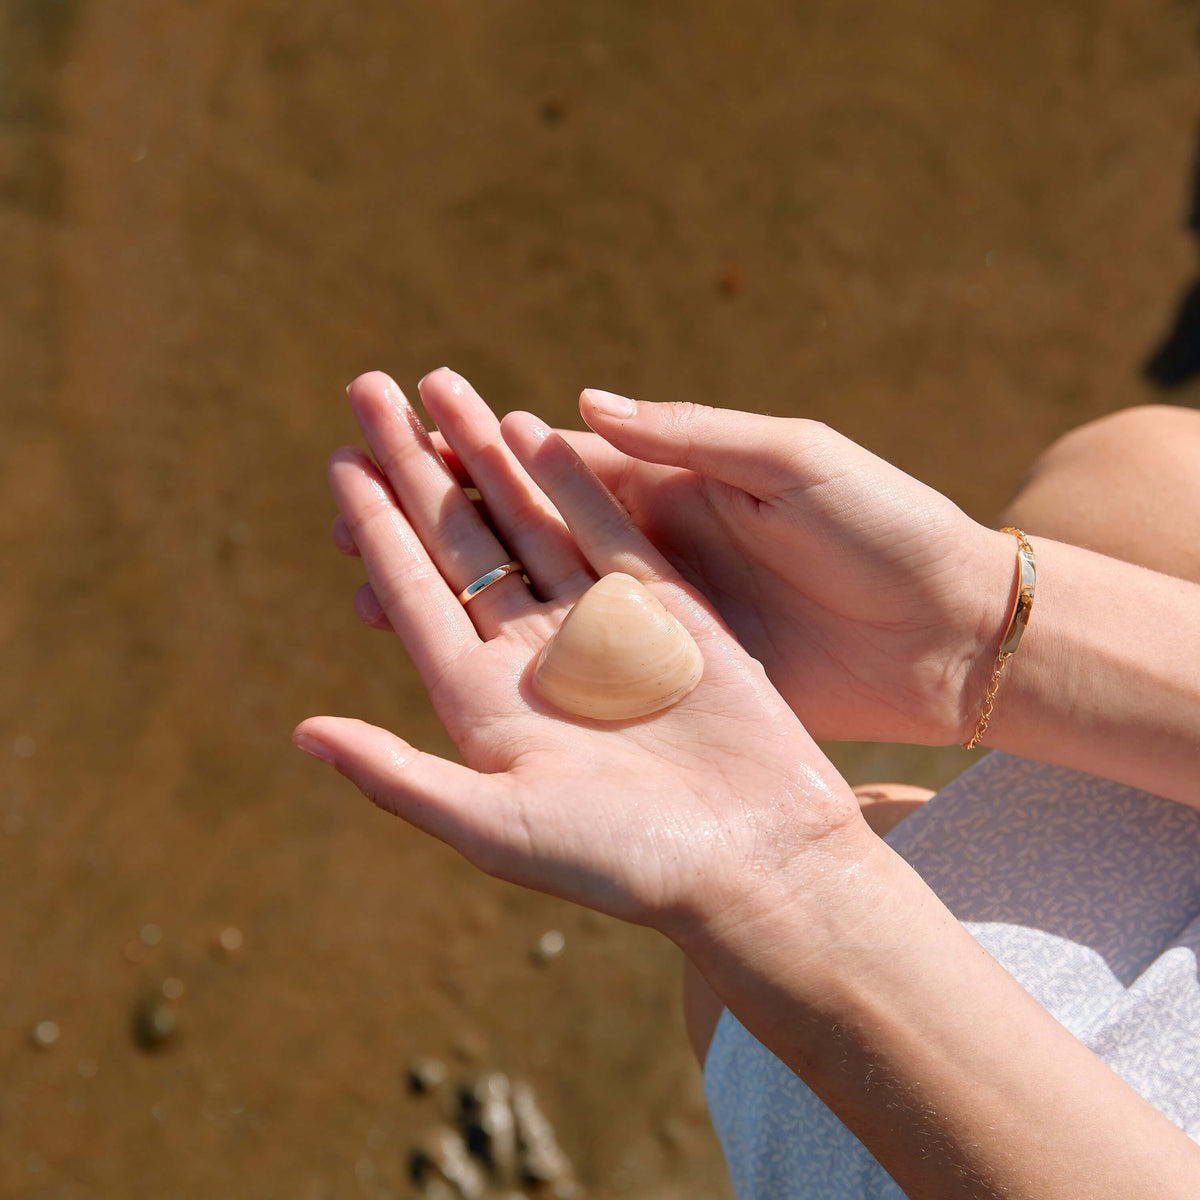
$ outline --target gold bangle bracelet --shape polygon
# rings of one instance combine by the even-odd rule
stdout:
[[[995,701],[1006,665],[1018,648],[1032,611],[1036,581],[1036,568],[1034,552],[1026,534],[1016,527],[1005,527],[1001,531],[1015,536],[1018,541],[1017,567],[1018,575],[1016,596],[1006,631],[1002,640],[987,689],[981,714],[973,735],[969,741],[962,743],[964,749],[973,749],[980,745],[989,726]]]

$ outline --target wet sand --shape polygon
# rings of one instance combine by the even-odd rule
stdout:
[[[1038,450],[1074,423],[1161,396],[1141,376],[1196,272],[1187,228],[1197,114],[1194,4],[966,5],[936,12],[919,3],[463,4],[135,3],[119,6],[13,0],[0,7],[0,356],[3,371],[0,638],[0,1195],[8,1197],[415,1196],[408,1154],[442,1101],[409,1092],[404,1073],[414,1054],[439,1058],[454,1078],[494,1069],[531,1082],[588,1197],[728,1198],[676,1007],[678,963],[656,937],[480,877],[451,853],[387,818],[287,744],[294,722],[318,711],[354,715],[394,728],[427,750],[452,753],[400,648],[356,625],[349,604],[360,570],[330,550],[323,459],[354,435],[342,389],[362,369],[385,368],[406,386],[443,361],[468,374],[499,411],[522,406],[569,425],[581,386],[824,419],[991,521]],[[890,776],[935,785],[962,768],[963,755],[902,748],[830,747],[853,783]],[[176,1031],[151,1050],[136,1044],[134,1016],[152,996],[176,1018]],[[564,934],[562,954],[538,966],[530,953],[548,929]]]

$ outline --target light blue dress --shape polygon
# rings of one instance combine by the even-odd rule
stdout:
[[[1200,810],[1084,774],[993,752],[893,830],[887,841],[915,868],[979,942],[1056,1018],[1188,1135],[1200,1142]],[[903,1192],[831,1111],[726,1010],[720,1018],[705,1064],[705,1093],[738,1200],[902,1200]]]

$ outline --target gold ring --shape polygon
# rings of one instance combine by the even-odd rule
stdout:
[[[465,606],[475,597],[501,579],[511,574],[524,572],[523,564],[516,560],[512,560],[486,573],[470,584],[457,595],[457,599]]]

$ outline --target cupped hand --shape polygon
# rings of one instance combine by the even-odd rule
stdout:
[[[579,407],[595,433],[565,435],[681,575],[705,595],[768,674],[814,737],[938,744],[965,741],[975,726],[1014,583],[1014,539],[978,525],[945,497],[822,424],[681,404],[654,404],[585,390]]]
[[[422,380],[421,393],[452,457],[478,489],[492,525],[467,496],[397,386],[380,373],[363,376],[350,387],[350,400],[373,457],[345,448],[330,459],[329,478],[340,513],[337,541],[361,554],[370,582],[357,600],[360,616],[396,630],[427,687],[434,707],[463,758],[461,765],[421,752],[390,732],[348,718],[314,717],[296,727],[296,745],[333,765],[379,805],[452,845],[488,873],[679,935],[680,927],[728,909],[764,878],[807,877],[815,856],[825,864],[815,877],[829,878],[831,860],[853,869],[864,843],[857,802],[755,662],[738,644],[702,596],[679,577],[562,437],[526,414],[511,414],[501,427],[465,381],[444,369]],[[573,718],[550,707],[530,689],[530,665],[569,607],[599,575],[621,570],[639,579],[695,637],[705,661],[704,676],[694,692],[666,711],[635,721],[603,723]],[[531,582],[511,573],[464,605],[455,597],[467,584],[509,559],[520,559]]]

